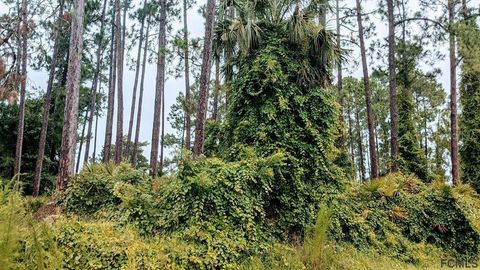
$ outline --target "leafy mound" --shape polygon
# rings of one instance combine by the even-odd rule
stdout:
[[[223,128],[223,132],[213,132],[219,136],[218,155],[227,160],[233,161],[242,160],[241,150],[246,146],[253,147],[256,154],[261,157],[266,157],[280,151],[285,155],[285,164],[275,172],[275,184],[268,199],[268,216],[275,225],[279,239],[294,239],[302,236],[307,228],[315,222],[315,218],[321,198],[340,191],[342,187],[343,172],[332,163],[338,152],[334,145],[338,111],[334,99],[328,92],[325,86],[329,76],[325,69],[328,65],[322,61],[333,62],[326,56],[306,45],[299,45],[298,40],[292,37],[289,27],[265,23],[262,27],[262,37],[258,45],[251,49],[248,55],[243,55],[236,60],[238,70],[232,83],[227,116]],[[336,49],[328,47],[333,37],[327,32],[311,25],[313,32],[304,33],[297,38],[305,40],[309,45],[325,46],[324,50],[331,52]]]
[[[340,198],[334,205],[334,212],[330,235],[334,240],[351,243],[358,248],[363,249],[375,248],[381,252],[409,262],[418,262],[419,249],[425,250],[429,244],[436,246],[448,253],[461,257],[474,257],[478,256],[480,244],[480,232],[474,222],[480,205],[480,199],[473,193],[468,194],[462,193],[462,202],[459,198],[460,194],[456,189],[438,182],[428,186],[416,178],[398,174],[394,174],[363,185],[353,185]]]

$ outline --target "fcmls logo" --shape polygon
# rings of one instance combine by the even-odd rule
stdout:
[[[441,259],[441,268],[448,268],[452,269],[456,268],[463,269],[477,269],[480,265],[478,260],[476,259],[461,259],[450,258],[446,259]]]

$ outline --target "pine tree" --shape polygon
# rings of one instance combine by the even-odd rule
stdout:
[[[80,80],[81,60],[83,44],[83,27],[84,7],[85,3],[84,0],[75,0],[74,2],[73,17],[70,40],[69,53],[69,58],[66,91],[66,96],[64,116],[64,123],[62,135],[62,142],[60,155],[59,168],[57,179],[57,189],[62,192],[66,187],[66,183],[71,175],[73,175],[74,167],[74,158],[76,142],[77,123]]]
[[[480,118],[479,110],[480,106],[480,50],[478,47],[480,40],[480,29],[475,20],[470,18],[463,20],[459,33],[459,53],[463,58],[463,62],[461,66],[462,74],[461,76],[460,99],[462,106],[462,114],[460,120],[460,139],[462,143],[460,148],[462,175],[462,180],[471,185],[480,193]],[[468,13],[463,16],[468,18]]]

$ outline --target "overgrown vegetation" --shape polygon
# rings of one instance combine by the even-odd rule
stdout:
[[[267,158],[249,157],[240,162],[225,163],[215,158],[184,164],[177,175],[149,181],[145,174],[126,165],[98,165],[86,168],[71,183],[64,199],[65,213],[47,217],[45,221],[34,221],[32,216],[37,207],[9,186],[2,186],[0,216],[2,266],[6,269],[43,269],[308,269],[438,269],[441,258],[461,258],[478,259],[480,199],[468,185],[452,188],[439,183],[427,185],[414,177],[399,174],[391,175],[369,183],[350,186],[333,201],[320,205],[315,224],[307,230],[303,241],[283,242],[275,238],[271,228],[275,225],[266,218],[263,205],[274,175],[271,169],[280,165],[284,157],[279,154]],[[94,203],[99,196],[103,197],[102,205]]]

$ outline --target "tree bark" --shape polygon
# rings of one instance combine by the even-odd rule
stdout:
[[[106,163],[110,162],[111,148],[112,135],[114,110],[115,102],[115,96],[116,74],[116,54],[114,45],[115,43],[115,25],[112,20],[111,38],[110,49],[110,60],[109,83],[109,88],[107,106],[106,128],[105,135],[103,159],[103,162]],[[113,14],[112,19],[115,18],[115,9],[113,9]]]
[[[155,177],[158,173],[158,156],[159,140],[160,126],[161,116],[162,94],[164,88],[165,78],[165,60],[166,38],[166,0],[160,0],[160,8],[161,8],[159,21],[160,25],[159,29],[158,42],[157,72],[156,83],[155,101],[154,110],[154,116],[152,132],[152,139],[150,161],[150,174]]]
[[[193,150],[193,156],[196,157],[203,153],[204,139],[204,128],[205,122],[207,101],[208,91],[209,77],[211,65],[211,61],[213,32],[213,27],[215,8],[215,0],[207,0],[207,13],[205,26],[205,30],[204,43],[202,65],[200,79],[200,90],[196,116],[195,138],[195,142]]]
[[[51,104],[53,83],[57,64],[58,53],[60,40],[60,33],[63,22],[62,17],[64,10],[64,0],[59,0],[59,9],[57,21],[55,25],[57,29],[54,30],[54,43],[51,63],[50,66],[49,77],[47,82],[47,86],[44,105],[42,115],[42,124],[39,141],[38,152],[35,169],[33,189],[33,197],[37,197],[39,194],[41,180],[41,176],[43,164],[43,160],[45,152],[46,139],[48,128],[48,123]]]
[[[74,6],[70,39],[69,54],[69,67],[67,76],[66,95],[64,117],[64,123],[62,135],[62,140],[59,165],[59,172],[57,178],[57,190],[64,191],[69,178],[73,173],[75,147],[76,143],[77,119],[80,81],[81,61],[83,42],[83,34],[84,0],[74,0]]]
[[[361,181],[365,181],[365,170],[363,144],[363,138],[362,138],[360,122],[359,117],[360,119],[358,108],[355,109],[356,127],[357,139],[359,155],[360,162],[359,172]]]
[[[450,107],[451,113],[450,117],[451,139],[451,149],[452,177],[452,181],[454,185],[460,184],[459,166],[458,149],[458,134],[457,111],[457,95],[456,90],[457,86],[456,79],[456,45],[455,34],[452,28],[454,24],[454,20],[455,4],[454,0],[448,0],[448,11],[450,31],[449,32],[449,43],[450,77]]]
[[[391,140],[391,171],[398,171],[398,119],[397,96],[395,57],[395,49],[396,45],[395,40],[395,28],[394,9],[394,5],[393,0],[387,0],[388,26],[388,42],[389,52],[388,56],[389,76],[389,89],[390,93],[389,96],[390,110]]]
[[[124,28],[122,31],[121,10],[120,0],[115,0],[116,10],[116,28],[115,37],[116,41],[115,43],[117,55],[117,80],[117,115],[116,132],[115,155],[115,163],[118,164],[122,161],[123,139],[123,76],[124,42]],[[124,20],[125,22],[126,13],[124,10]],[[126,9],[126,7],[123,8]]]
[[[85,130],[87,125],[88,115],[89,109],[87,105],[87,109],[85,112],[81,135],[80,140],[79,150],[78,150],[76,162],[75,173],[78,173],[80,165],[81,154],[82,152],[84,139],[85,137]]]
[[[162,116],[161,125],[161,129],[160,156],[160,176],[163,175],[164,155],[164,137],[165,117],[165,89],[162,89],[162,110],[161,114]]]
[[[129,156],[131,151],[131,142],[132,138],[133,126],[135,114],[136,103],[138,83],[139,79],[140,70],[141,56],[143,43],[144,33],[145,16],[146,4],[146,0],[145,0],[143,4],[143,11],[141,14],[141,21],[139,37],[139,41],[137,55],[135,75],[131,106],[129,123],[127,139],[126,156]]]
[[[17,181],[19,179],[19,175],[21,171],[21,163],[23,143],[24,127],[25,107],[26,91],[27,69],[27,37],[29,29],[28,30],[27,13],[27,0],[22,0],[21,9],[21,23],[19,31],[21,35],[21,72],[20,95],[19,112],[17,132],[16,149],[15,154],[14,173],[17,177]]]
[[[102,10],[100,30],[100,39],[98,42],[98,46],[96,50],[96,63],[92,85],[91,90],[91,98],[89,107],[88,122],[84,159],[84,163],[88,163],[89,154],[90,150],[90,145],[92,136],[93,122],[94,115],[96,111],[96,103],[97,89],[98,87],[102,61],[102,51],[104,38],[104,34],[105,14],[106,10],[107,0],[104,0]]]
[[[362,9],[361,8],[360,0],[356,0],[357,16],[361,56],[363,75],[366,108],[367,110],[367,117],[369,145],[370,162],[371,166],[371,178],[374,179],[378,178],[378,171],[375,144],[374,123],[374,119],[371,101],[371,95],[369,78],[364,37],[364,32],[361,14]]]
[[[189,67],[189,47],[188,32],[187,9],[187,0],[183,0],[183,12],[184,34],[184,42],[185,50],[184,54],[185,82],[185,113],[186,111],[185,120],[185,148],[189,150],[191,149],[191,106],[192,102],[191,101],[189,75],[190,74]]]
[[[337,86],[339,95],[340,107],[340,111],[339,118],[340,122],[344,123],[343,107],[344,103],[344,97],[342,92],[343,86],[342,65],[341,61],[339,61],[337,67]],[[337,40],[337,44],[338,48],[341,48],[341,38],[340,11],[339,0],[336,0],[336,22]]]
[[[219,59],[216,59],[215,62],[215,83],[213,99],[212,118],[214,121],[218,121],[218,106],[220,87],[220,63]]]
[[[95,163],[96,161],[96,151],[97,145],[98,123],[98,113],[96,113],[95,116],[95,123],[94,142],[93,147],[92,162]],[[100,89],[101,89],[100,85],[99,88]]]
[[[133,166],[135,167],[137,162],[137,155],[140,129],[142,109],[144,86],[145,70],[148,52],[148,46],[149,34],[150,24],[147,19],[147,27],[145,37],[144,53],[142,63],[142,72],[140,82],[140,83],[138,106],[136,124],[135,134],[135,138],[133,147],[132,152],[132,156],[131,158]]]
[[[351,154],[352,168],[354,172],[355,170],[355,156],[353,136],[353,123],[351,115],[352,114],[351,109],[351,104],[347,107],[348,123],[349,142],[349,143]]]

